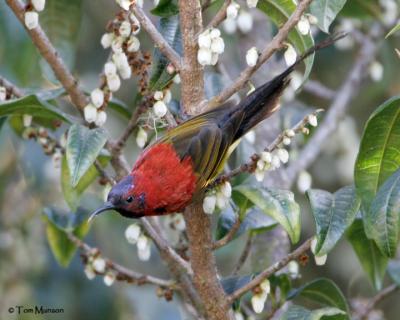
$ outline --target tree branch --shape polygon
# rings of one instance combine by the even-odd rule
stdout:
[[[238,230],[239,230],[241,223],[240,219],[241,218],[237,217],[235,222],[227,234],[222,238],[217,241],[213,242],[212,249],[215,250],[220,248],[224,246],[230,242],[233,238]]]
[[[14,96],[18,98],[23,96],[24,94],[22,90],[12,83],[6,79],[0,76],[0,86],[1,86],[5,87],[8,92],[9,92]]]
[[[229,5],[231,4],[232,0],[225,0],[218,12],[216,14],[209,23],[205,29],[205,30],[207,29],[216,28],[226,17],[226,11]]]
[[[304,85],[303,90],[318,97],[328,100],[330,100],[334,98],[336,94],[337,93],[333,90],[325,86],[321,83],[317,81],[311,80],[309,79]]]
[[[82,111],[87,103],[87,99],[84,93],[79,89],[77,80],[73,76],[67,68],[56,50],[49,40],[41,27],[39,26],[31,30],[26,28],[24,22],[24,17],[25,11],[24,4],[19,0],[6,0],[8,5],[25,28],[29,35],[30,35],[33,42],[38,49],[40,53],[50,66],[54,72],[57,78],[61,83],[69,95],[73,104],[80,110]]]
[[[141,7],[136,5],[132,5],[131,10],[139,21],[144,30],[147,32],[158,48],[169,60],[174,66],[178,72],[181,68],[181,59],[177,52],[172,48],[160,33],[151,21],[147,16]]]
[[[232,273],[233,276],[237,275],[244,265],[250,253],[253,242],[253,236],[249,234],[244,248]]]
[[[312,238],[306,240],[302,245],[292,252],[290,253],[284,258],[278,262],[266,269],[260,273],[252,280],[245,285],[234,292],[229,296],[229,302],[232,303],[238,298],[242,296],[242,295],[258,286],[263,280],[269,277],[286,266],[290,261],[295,260],[305,253],[306,251],[310,249]]]

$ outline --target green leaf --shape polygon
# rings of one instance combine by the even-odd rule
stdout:
[[[362,202],[363,210],[367,212],[379,188],[389,176],[395,172],[400,166],[400,96],[396,96],[382,104],[370,117],[365,128],[355,166],[355,183],[357,192],[361,198]]]
[[[379,188],[378,192],[371,205],[370,209],[364,215],[364,225],[367,236],[375,241],[378,247],[385,256],[390,257],[394,257],[396,254],[399,234],[400,196],[400,168],[393,175],[389,177],[385,183]]]
[[[221,285],[223,288],[226,294],[228,295],[232,294],[232,293],[245,285],[252,280],[253,276],[254,275],[248,275],[244,276],[238,276],[228,277],[221,280]]]
[[[322,255],[326,254],[334,247],[345,231],[353,222],[360,206],[360,201],[356,194],[353,186],[347,186],[340,189],[333,194],[323,190],[312,189],[307,192],[316,225],[317,238],[316,253],[318,255]]]
[[[241,185],[234,188],[235,192],[239,192],[250,200],[255,205],[261,209],[264,213],[270,216],[282,225],[288,234],[293,244],[299,241],[301,225],[300,220],[300,210],[299,206],[295,201],[293,193],[289,191],[281,190],[263,189],[247,185]]]
[[[385,39],[389,37],[395,33],[400,30],[400,23],[398,24],[389,31],[385,37]]]
[[[276,292],[276,288],[279,288],[280,292],[280,300],[283,304],[284,303],[292,287],[291,279],[288,274],[284,273],[278,275],[274,274],[267,279],[270,281],[271,287],[273,292]]]
[[[396,260],[398,261],[390,261],[388,267],[388,273],[391,278],[397,286],[400,286],[400,260]]]
[[[168,85],[175,75],[176,74],[169,74],[166,69],[169,63],[169,61],[161,52],[157,47],[154,51],[153,58],[152,72],[149,83],[151,90],[161,90]],[[182,53],[182,39],[181,35],[180,26],[179,16],[177,15],[167,18],[161,18],[159,22],[159,30],[168,44],[180,54]]]
[[[330,307],[313,310],[312,311],[300,306],[295,305],[291,305],[288,309],[282,316],[281,320],[308,320],[331,319],[337,319],[337,315],[345,314],[342,310],[335,308]]]
[[[360,262],[369,279],[377,291],[382,288],[382,282],[385,272],[388,260],[385,256],[382,255],[379,249],[376,245],[374,241],[368,239],[365,233],[363,223],[361,219],[356,219],[348,230],[347,235],[348,239],[357,255]]]
[[[108,103],[108,107],[110,108],[119,114],[123,117],[129,120],[131,117],[131,111],[130,111],[125,103],[115,98],[111,98],[113,99]]]
[[[334,282],[329,279],[323,278],[319,278],[308,283],[299,288],[295,289],[290,292],[288,299],[292,299],[296,297],[301,296],[326,306],[335,307],[347,313],[349,312],[349,308],[345,298],[343,294],[339,288]]]
[[[100,128],[93,129],[89,129],[84,126],[74,124],[76,125],[71,126],[68,132],[66,151],[66,157],[71,178],[71,183],[72,187],[76,187],[80,180],[94,162],[105,144],[107,140],[107,135],[104,129]]]
[[[177,2],[177,0],[160,0],[157,6],[153,8],[150,12],[154,15],[162,17],[168,17],[176,15],[179,13],[179,8]]]
[[[74,120],[72,116],[66,114],[60,110],[55,107],[55,106],[49,102],[61,96],[64,92],[64,90],[57,89],[55,90],[51,90],[25,96],[20,98],[8,100],[0,103],[0,117],[12,115],[31,115],[34,117],[38,117],[46,119],[59,120],[69,123],[73,122]]]
[[[343,9],[340,14],[341,15],[348,17],[360,19],[373,18],[376,20],[381,20],[381,8],[378,0],[350,0],[346,2],[346,3]]]
[[[344,6],[347,0],[314,0],[310,6],[310,10],[311,14],[315,16],[318,20],[317,26],[324,32],[329,33],[329,28],[331,24]]]
[[[268,15],[277,27],[281,27],[288,19],[292,15],[296,8],[296,4],[291,0],[259,0],[257,6],[257,8],[264,12],[267,16]],[[314,41],[311,35],[302,35],[296,27],[289,33],[288,38],[289,40],[297,50],[298,52],[303,53],[309,48],[314,45]],[[305,73],[303,78],[303,82],[307,80],[311,71],[313,65],[314,59],[314,53],[308,57],[308,58],[304,60],[306,66]]]
[[[79,209],[76,213],[66,213],[55,209],[45,208],[43,216],[46,222],[46,232],[48,241],[51,249],[57,261],[61,266],[66,267],[72,259],[77,248],[74,243],[70,241],[66,233],[67,232],[71,232],[80,239],[84,237],[89,230],[89,226],[87,222],[88,212]]]
[[[96,179],[100,175],[97,169],[93,164],[90,167],[80,180],[78,184],[74,188],[71,184],[71,180],[67,163],[66,156],[63,156],[62,160],[61,169],[61,185],[63,194],[65,199],[71,210],[76,210],[79,204],[80,198],[83,193]],[[104,155],[100,154],[98,158],[97,158],[101,166],[104,167],[106,166],[111,158],[109,155]]]

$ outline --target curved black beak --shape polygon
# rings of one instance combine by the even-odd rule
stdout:
[[[103,212],[106,211],[114,209],[116,209],[115,205],[110,202],[107,202],[93,212],[90,216],[88,220],[88,222],[91,222],[94,217]]]

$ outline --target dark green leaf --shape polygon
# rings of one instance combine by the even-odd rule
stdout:
[[[370,18],[374,18],[379,20],[381,15],[380,13],[381,9],[379,2],[379,0],[350,0],[346,2],[346,3],[340,14],[341,15],[348,17],[362,19]]]
[[[297,289],[295,289],[290,293],[288,298],[292,299],[296,297],[301,296],[326,306],[335,307],[347,313],[350,312],[345,298],[343,294],[336,284],[332,281],[328,279],[324,278],[320,278],[312,281]]]
[[[366,233],[369,238],[374,240],[382,253],[388,257],[394,257],[396,254],[399,234],[400,196],[400,168],[393,175],[389,177],[385,183],[379,188],[378,192],[371,205],[370,210],[367,211],[364,216],[365,217],[364,224]]]
[[[329,27],[334,20],[345,4],[347,0],[315,0],[311,3],[310,8],[311,14],[315,16],[318,20],[317,26],[324,32],[329,33]]]
[[[288,19],[292,15],[296,8],[296,4],[291,0],[259,0],[257,6],[258,8],[271,18],[271,20],[278,26],[276,27],[281,27]],[[314,45],[314,41],[311,35],[302,35],[296,28],[290,32],[288,37],[290,41],[297,50],[298,52],[303,53],[309,48]],[[314,53],[304,61],[306,66],[303,82],[308,78],[312,68],[314,60]]]
[[[76,247],[74,243],[70,241],[66,233],[66,232],[70,232],[81,239],[88,232],[89,226],[87,222],[88,212],[79,209],[75,214],[62,212],[56,209],[44,208],[44,216],[46,223],[46,231],[49,244],[54,255],[59,264],[64,267],[68,266],[76,251]]]
[[[396,286],[400,286],[400,260],[396,260],[398,261],[390,261],[388,267],[388,273],[393,281],[398,285]]]
[[[176,15],[179,13],[179,8],[177,2],[177,0],[160,0],[157,6],[150,11],[152,14],[157,16],[164,17],[168,17]]]
[[[74,124],[76,125],[71,126],[68,132],[66,151],[66,157],[71,178],[71,183],[72,187],[76,187],[79,181],[94,162],[105,144],[107,139],[107,135],[104,129],[100,128],[93,129],[91,130],[84,126]]]
[[[110,108],[125,118],[129,120],[131,117],[131,111],[130,111],[125,103],[115,98],[114,98],[108,103],[108,107]]]
[[[269,277],[268,279],[270,282],[272,289],[276,291],[275,289],[278,288],[280,289],[280,298],[281,302],[284,302],[287,298],[287,296],[290,291],[292,287],[292,285],[290,277],[285,273],[284,273],[277,275],[275,274]]]
[[[176,74],[169,74],[166,69],[170,61],[156,48],[153,55],[154,59],[153,60],[152,71],[149,84],[151,90],[161,90],[168,85],[175,75]],[[180,27],[179,17],[178,15],[167,18],[161,18],[159,24],[159,28],[160,32],[164,37],[168,44],[180,54],[182,51],[182,41]]]
[[[316,225],[317,238],[316,255],[325,255],[332,249],[348,227],[352,224],[359,209],[360,205],[360,201],[356,194],[353,186],[347,186],[340,189],[333,194],[323,190],[312,189],[307,192]]]
[[[361,198],[362,202],[363,210],[367,212],[379,188],[389,176],[395,172],[400,166],[400,96],[396,96],[382,104],[371,116],[365,128],[355,166],[355,183],[357,192]]]
[[[266,214],[270,216],[282,225],[291,239],[292,243],[298,242],[300,235],[301,226],[300,221],[300,210],[299,206],[295,201],[293,193],[285,190],[281,190],[263,189],[247,185],[241,185],[234,188],[235,191],[240,193],[246,197]]]
[[[226,294],[228,295],[232,294],[232,293],[245,285],[249,282],[250,282],[253,277],[253,275],[248,275],[244,276],[240,276],[228,277],[221,280],[221,284]]]
[[[303,307],[295,305],[291,305],[288,309],[283,315],[281,319],[284,320],[308,320],[331,319],[337,319],[336,316],[338,315],[345,314],[342,310],[335,308],[330,307],[313,310],[308,310]]]
[[[388,261],[386,257],[382,255],[380,251],[376,245],[373,240],[368,239],[365,233],[363,223],[361,219],[356,219],[348,230],[347,236],[363,268],[374,287],[379,291],[382,287],[382,282],[385,272]]]

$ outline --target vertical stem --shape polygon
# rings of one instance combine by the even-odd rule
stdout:
[[[186,209],[184,214],[189,242],[190,251],[191,255],[190,260],[194,275],[193,278],[195,287],[202,301],[208,319],[222,320],[230,319],[230,308],[226,296],[218,278],[215,260],[213,253],[212,246],[211,224],[210,219],[202,210],[201,201],[194,203]],[[180,74],[182,80],[181,87],[181,102],[186,113],[193,115],[200,113],[202,111],[197,107],[204,98],[204,93],[203,70],[197,59],[197,54],[198,48],[196,36],[202,28],[201,4],[199,0],[179,0],[181,29],[182,33],[184,53]]]

